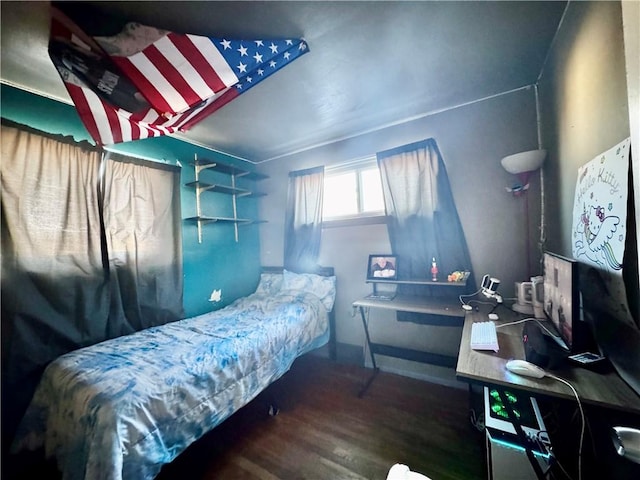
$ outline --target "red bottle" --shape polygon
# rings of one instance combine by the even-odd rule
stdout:
[[[434,256],[432,259],[431,273],[432,275],[432,281],[437,281],[438,269],[435,258]]]

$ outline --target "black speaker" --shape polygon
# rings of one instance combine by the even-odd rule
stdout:
[[[535,322],[530,321],[525,323],[523,329],[522,336],[526,360],[543,368],[548,368],[553,369],[559,367],[566,359],[569,353],[565,351],[543,333],[541,327]]]

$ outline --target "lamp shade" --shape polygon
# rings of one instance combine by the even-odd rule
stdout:
[[[527,172],[531,172],[539,169],[544,162],[547,152],[543,149],[539,149],[537,150],[533,150],[522,152],[504,157],[501,161],[503,168],[508,172],[515,175],[520,175]]]

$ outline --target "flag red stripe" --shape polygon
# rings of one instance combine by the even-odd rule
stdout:
[[[210,105],[206,107],[200,112],[186,122],[180,127],[180,131],[186,131],[194,125],[213,113],[240,95],[240,93],[236,88],[232,88],[223,94]]]
[[[164,122],[161,126],[166,129],[171,131],[171,133],[175,132],[180,124],[184,119],[190,115],[194,108],[188,110],[171,118]]]
[[[91,137],[100,145],[104,144],[100,136],[96,121],[92,111],[87,102],[81,87],[65,82],[65,85],[75,105],[80,118]]]
[[[169,83],[173,86],[189,105],[193,105],[198,103],[203,100],[190,86],[175,67],[154,45],[151,45],[143,51],[147,57],[163,75]]]
[[[136,140],[140,139],[140,128],[137,122],[133,121],[131,123],[130,121],[131,127],[131,132],[132,140]]]
[[[162,113],[172,112],[171,108],[164,98],[153,85],[135,66],[127,57],[112,56],[111,58],[121,70],[137,88],[140,93],[142,93],[149,103],[157,110]]]
[[[174,131],[180,131],[183,129],[183,125],[188,124],[194,116],[200,112],[199,108],[202,107],[198,107],[188,110],[190,111],[185,112],[171,124]]]
[[[161,121],[162,117],[157,117],[155,120],[151,121],[148,120],[147,117],[150,111],[153,112],[158,113],[153,109],[149,109],[131,114],[130,119],[131,121],[136,122],[143,122],[151,124],[155,124],[156,122]]]
[[[214,69],[203,55],[193,44],[186,35],[169,33],[168,37],[182,54],[191,63],[195,70],[199,72],[205,83],[216,93],[227,87],[222,81]]]
[[[53,40],[57,40],[64,39],[70,41],[72,37],[72,34],[69,28],[59,21],[55,16],[52,20],[50,30],[50,38]]]
[[[122,143],[120,142],[131,140],[129,139],[123,139],[122,132],[117,114],[115,110],[106,102],[102,101],[103,106],[105,110],[107,118],[112,135],[113,139],[113,144]]]

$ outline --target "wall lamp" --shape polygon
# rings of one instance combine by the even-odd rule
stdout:
[[[521,183],[505,189],[514,196],[519,196],[524,194],[529,188],[529,179],[532,173],[539,170],[542,166],[546,157],[547,152],[543,149],[537,149],[518,153],[504,157],[501,161],[502,166],[507,172],[517,176]],[[528,277],[531,277],[531,265],[528,246],[529,238],[529,213],[528,196],[525,194],[525,236],[527,268]],[[543,233],[542,229],[544,228],[543,218],[541,218],[541,237]],[[541,182],[541,198],[542,196],[542,180]]]
[[[526,191],[529,187],[529,179],[531,174],[541,168],[546,157],[546,150],[542,149],[537,149],[518,153],[504,157],[501,161],[503,168],[509,173],[516,175],[519,179],[520,183],[515,185],[511,188],[506,188],[509,192],[516,196],[520,195]]]

